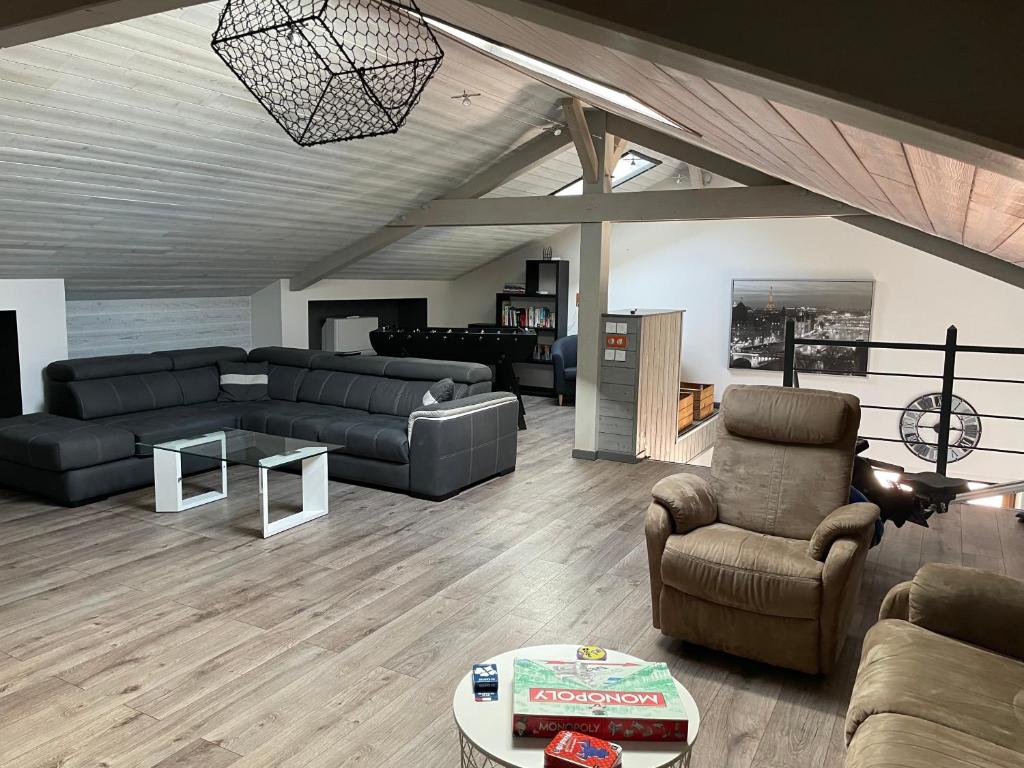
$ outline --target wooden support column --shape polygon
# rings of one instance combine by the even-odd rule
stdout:
[[[574,458],[596,459],[598,419],[598,390],[602,334],[600,325],[601,317],[608,309],[608,283],[609,275],[611,222],[581,223],[579,271],[580,305],[578,315],[578,336]],[[597,182],[589,183],[584,179],[583,195],[611,193],[611,174],[614,169],[615,140],[606,131],[606,113],[600,112],[589,116],[590,127],[598,160]]]

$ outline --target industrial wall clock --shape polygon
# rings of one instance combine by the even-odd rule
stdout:
[[[901,413],[899,426],[901,439],[908,450],[927,462],[934,463],[938,456],[938,428],[941,393],[930,393],[919,397],[909,404]],[[947,461],[952,463],[967,457],[980,442],[982,431],[981,419],[971,404],[957,395],[953,395],[950,422],[949,446]]]

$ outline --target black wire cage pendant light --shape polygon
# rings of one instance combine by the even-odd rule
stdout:
[[[427,84],[442,62],[444,53],[413,0],[228,0],[213,38],[212,48],[297,144],[307,146],[394,133],[404,124]]]

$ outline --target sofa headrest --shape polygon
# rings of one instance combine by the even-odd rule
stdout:
[[[170,358],[173,366],[173,370],[184,370],[214,366],[220,361],[231,362],[246,362],[247,354],[244,349],[240,348],[224,346],[207,347],[164,351],[159,353]]]
[[[333,355],[319,350],[312,350],[295,348],[275,347],[262,347],[251,350],[248,355],[248,360],[252,362],[267,362],[273,365],[286,366],[309,369],[313,367],[313,361],[320,357],[328,358]]]
[[[70,382],[157,372],[172,370],[172,359],[160,353],[150,354],[131,354],[73,359],[58,361],[49,364],[45,369],[46,375],[51,381]]]
[[[492,381],[491,369],[485,365],[477,363],[404,357],[399,358],[373,355],[354,355],[340,356],[332,355],[316,359],[314,368],[318,369],[339,371],[406,380],[427,381],[437,381],[443,378],[451,378],[455,383],[473,384]]]
[[[730,433],[744,437],[772,442],[807,445],[827,445],[839,442],[855,422],[859,424],[859,400],[853,395],[829,391],[787,388],[772,386],[732,385],[726,389],[722,399],[721,412],[725,427]]]

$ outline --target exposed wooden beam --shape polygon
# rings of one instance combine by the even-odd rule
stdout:
[[[824,217],[863,214],[857,209],[792,185],[781,185],[770,187],[738,187],[698,190],[626,192],[575,196],[554,196],[439,200],[397,218],[390,226],[476,226],[549,225],[608,222],[681,221],[768,218]]]
[[[627,139],[636,145],[652,150],[706,170],[714,174],[747,186],[769,186],[786,184],[781,180],[724,157],[685,140],[648,127],[623,117],[609,113],[607,122],[609,131],[616,136]]]
[[[1008,261],[983,253],[954,242],[881,217],[871,215],[854,217],[836,217],[840,221],[903,244],[966,268],[1020,288],[1024,288],[1024,268]]]
[[[624,153],[629,149],[630,144],[628,140],[616,137],[612,137],[613,143],[608,168],[613,171]]]
[[[582,166],[585,183],[593,184],[598,182],[599,163],[597,154],[586,117],[581,102],[576,97],[560,99],[559,104],[565,117],[568,129],[576,148]]]
[[[5,0],[0,6],[0,49],[86,29],[202,3],[207,0]]]
[[[463,184],[451,190],[439,199],[455,198],[460,199],[475,198],[485,194],[535,167],[568,145],[571,139],[563,133],[557,136],[545,131],[504,156]],[[386,227],[365,236],[324,258],[291,278],[290,285],[291,290],[302,290],[352,264],[408,236],[417,230],[417,226]]]
[[[685,13],[665,13],[665,0],[637,0],[631,3],[587,0],[473,0],[473,2],[574,36],[589,43],[619,51],[889,137],[1014,178],[1024,178],[1024,113],[1006,85],[1024,80],[1024,57],[1019,55],[1019,31],[1024,25],[1024,5],[1014,0],[992,0],[983,7],[960,0],[864,0],[858,3],[814,3],[772,4],[758,0],[689,4]],[[823,29],[829,30],[827,46],[820,43]]]

